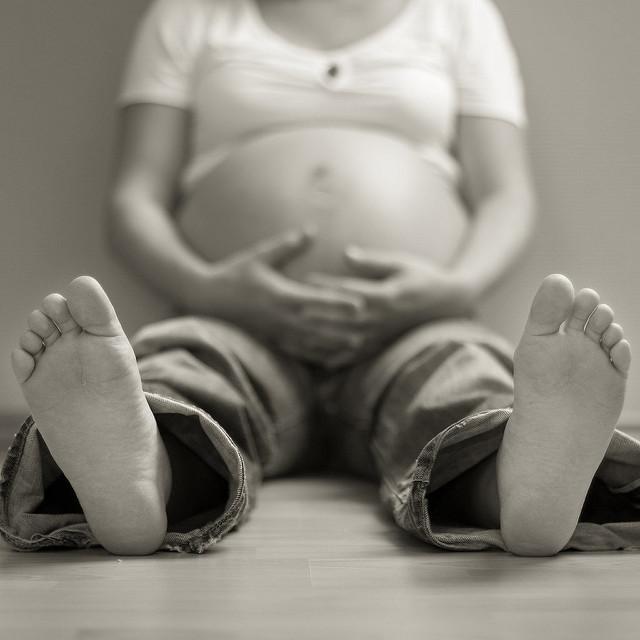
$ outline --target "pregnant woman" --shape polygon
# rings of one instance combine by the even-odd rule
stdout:
[[[128,343],[104,290],[89,277],[75,279],[65,297],[52,293],[33,314],[14,356],[14,368],[32,411],[7,462],[2,532],[18,548],[102,545],[113,553],[151,553],[159,548],[202,552],[245,518],[261,478],[322,464],[380,479],[382,498],[400,526],[428,542],[450,549],[502,548],[523,555],[552,555],[564,548],[611,549],[640,543],[632,498],[640,476],[640,445],[614,429],[623,401],[631,350],[610,309],[591,288],[575,293],[569,280],[559,275],[547,277],[536,295],[515,362],[515,392],[511,349],[471,319],[475,302],[509,269],[529,235],[533,200],[523,144],[524,109],[518,67],[501,18],[489,0],[158,0],[151,5],[137,34],[120,98],[122,130],[110,219],[111,237],[121,256],[179,311],[176,317],[144,328]]]

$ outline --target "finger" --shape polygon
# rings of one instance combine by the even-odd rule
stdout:
[[[306,285],[286,277],[273,270],[265,269],[261,274],[265,281],[287,306],[297,309],[321,309],[330,310],[337,314],[341,314],[347,317],[354,317],[361,313],[365,306],[365,302],[360,295],[351,292]]]
[[[333,325],[314,325],[302,323],[293,313],[286,321],[288,328],[288,335],[283,337],[284,340],[289,340],[313,349],[318,349],[326,351],[333,351],[337,349],[349,349],[360,348],[367,338],[367,332],[355,329]]]
[[[355,356],[350,354],[349,357],[338,357],[334,359],[325,359],[323,362],[323,368],[328,371],[334,371],[348,366],[354,364],[355,360]]]
[[[309,362],[322,366],[331,357],[331,353],[324,350],[312,349],[307,345],[290,340],[277,342],[276,345],[280,351],[298,360]]]
[[[379,341],[372,339],[366,339],[358,348],[352,349],[345,349],[338,352],[325,358],[324,366],[330,369],[334,369],[355,364],[368,358],[378,353],[383,345]]]
[[[384,300],[388,294],[387,281],[383,282],[361,278],[357,278],[334,276],[324,274],[312,273],[306,278],[310,282],[322,288],[342,291],[358,295],[362,297],[369,302],[375,302]]]
[[[350,246],[345,251],[345,259],[349,267],[360,275],[371,278],[380,278],[392,275],[402,269],[403,265],[402,259],[396,253]]]
[[[302,309],[299,314],[299,321],[305,326],[334,326],[341,329],[345,329],[356,328],[361,329],[369,327],[375,324],[379,315],[372,310],[364,308],[359,313],[352,315],[345,314],[330,307],[321,307],[309,306]]]
[[[312,337],[309,337],[306,342],[311,348],[329,350],[344,349],[351,350],[361,348],[366,339],[364,335],[350,331],[332,331],[325,329],[316,329]]]
[[[356,287],[364,283],[368,283],[369,281],[363,279],[343,276],[336,276],[320,273],[312,272],[305,277],[305,281],[310,284],[323,287],[339,289],[345,287]]]
[[[359,350],[365,341],[365,337],[353,334],[344,334],[327,331],[316,331],[304,333],[298,333],[293,329],[281,337],[276,339],[276,344],[282,350],[299,358],[325,361],[338,355]]]
[[[333,370],[355,364],[358,360],[362,359],[362,355],[357,351],[344,351],[332,357],[325,358],[324,363],[324,369]]]
[[[301,230],[290,231],[261,241],[246,251],[243,256],[244,258],[258,260],[270,265],[279,267],[294,259],[301,254],[308,248],[312,241],[315,233],[312,228],[306,228]]]

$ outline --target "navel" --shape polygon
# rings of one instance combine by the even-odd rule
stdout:
[[[330,167],[325,164],[318,164],[311,169],[306,189],[307,201],[312,209],[320,213],[331,213],[335,211],[340,200],[339,195],[340,190],[336,181],[336,177],[332,172]]]

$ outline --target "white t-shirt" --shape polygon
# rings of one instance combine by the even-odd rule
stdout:
[[[192,145],[193,155],[183,178],[187,189],[245,139],[278,129],[327,125],[376,128],[395,133],[415,145],[419,154],[455,180],[459,170],[450,152],[458,114],[498,118],[522,127],[526,122],[522,85],[517,61],[500,14],[490,0],[409,0],[399,15],[380,30],[345,47],[323,50],[295,45],[274,32],[263,20],[255,0],[155,0],[142,20],[134,42],[118,103],[154,103],[190,109],[195,113]]]

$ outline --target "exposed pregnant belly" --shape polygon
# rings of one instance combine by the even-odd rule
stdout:
[[[309,224],[317,226],[317,236],[311,248],[284,268],[291,277],[301,277],[311,270],[340,274],[347,273],[342,252],[347,244],[413,253],[443,264],[450,260],[460,244],[467,227],[467,215],[454,190],[440,172],[421,158],[409,144],[394,135],[367,130],[322,127],[280,132],[266,135],[239,146],[219,165],[197,183],[177,213],[177,223],[188,243],[205,258],[215,261],[268,237]]]

